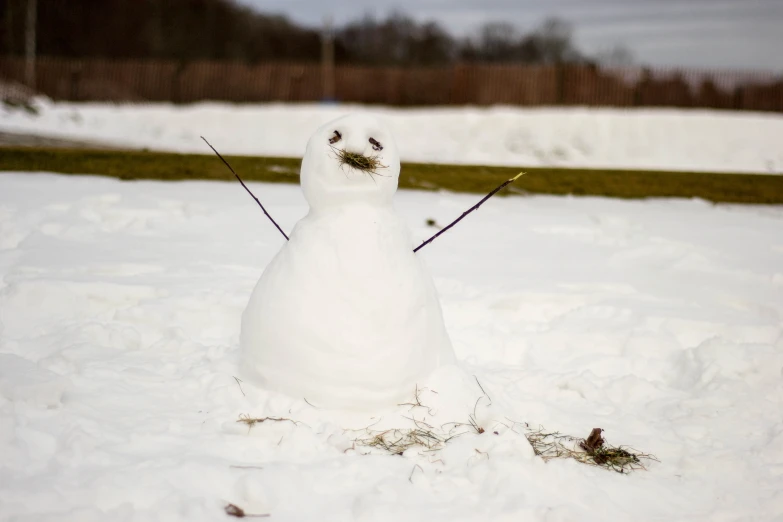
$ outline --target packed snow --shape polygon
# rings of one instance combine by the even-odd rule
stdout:
[[[396,108],[379,107],[372,109],[388,122],[400,148],[402,161],[481,165],[552,166],[783,174],[783,114],[673,109],[547,108],[498,107]],[[119,147],[181,152],[210,153],[199,136],[204,134],[222,153],[233,154],[300,157],[313,128],[354,110],[355,106],[315,104],[263,104],[247,105],[208,103],[180,106],[168,104],[120,105],[97,103],[54,103],[41,99],[37,116],[22,109],[0,108],[0,132],[34,134],[74,140],[91,140]]]
[[[401,403],[440,366],[455,362],[434,283],[421,258],[413,253],[414,244],[405,221],[392,207],[400,171],[399,155],[392,135],[382,121],[361,112],[334,120],[317,129],[309,140],[301,168],[301,186],[310,211],[296,224],[287,243],[266,267],[243,314],[240,341],[242,352],[241,371],[249,378],[266,389],[281,391],[293,397],[307,397],[322,406],[371,411]],[[360,155],[378,166],[362,170],[340,162],[339,151]]]
[[[0,185],[0,519],[45,521],[220,520],[227,502],[275,520],[781,520],[783,504],[783,207],[712,205],[700,200],[633,201],[549,196],[495,198],[418,253],[435,278],[459,366],[418,391],[422,407],[414,406],[416,389],[404,405],[372,415],[323,409],[318,403],[265,391],[238,377],[240,319],[256,280],[285,241],[236,184],[200,182],[126,182],[94,177],[70,177],[41,173],[2,173]],[[608,443],[629,445],[659,457],[646,470],[624,475],[566,460],[541,461],[525,440],[523,423],[581,437],[600,426]],[[483,434],[468,430],[435,453],[408,450],[401,456],[387,455],[353,442],[374,429],[411,426],[409,418],[466,424],[474,410]],[[442,226],[477,201],[475,195],[399,191],[394,201],[419,242],[437,230],[424,224],[431,218]],[[297,185],[250,184],[287,233],[308,209]],[[292,419],[246,425],[239,417]]]

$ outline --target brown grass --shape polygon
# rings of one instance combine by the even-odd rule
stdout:
[[[554,432],[547,432],[541,427],[534,429],[525,426],[525,435],[537,455],[545,461],[556,459],[572,459],[581,463],[602,468],[620,473],[627,473],[638,470],[647,470],[645,463],[659,460],[653,455],[637,451],[632,448],[625,446],[616,447],[608,445],[601,439],[600,444],[594,445],[588,444],[586,439],[582,439]]]
[[[331,146],[332,149],[336,156],[341,167],[346,166],[373,175],[380,175],[378,169],[388,168],[381,163],[377,156],[366,156],[362,154],[351,152],[337,147]]]
[[[667,172],[629,170],[566,169],[562,168],[524,168],[527,173],[503,194],[530,194],[583,195],[628,198],[668,197],[699,198],[714,202],[777,204],[783,203],[783,176],[721,173]],[[138,151],[98,151],[43,148],[0,148],[0,171],[42,171],[69,174],[95,174],[129,180],[160,180],[165,181],[202,180],[237,181],[215,155],[174,154]],[[443,190],[482,194],[518,173],[524,166],[506,167],[421,164],[403,164],[399,187],[423,190]],[[244,180],[280,183],[298,183],[300,159],[286,158],[229,156],[228,160]]]

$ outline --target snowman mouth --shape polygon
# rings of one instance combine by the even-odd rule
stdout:
[[[381,163],[377,155],[368,156],[358,153],[352,152],[332,146],[331,147],[336,156],[340,167],[347,166],[356,170],[367,173],[371,175],[375,175],[384,176],[378,172],[378,169],[383,169],[388,167]]]

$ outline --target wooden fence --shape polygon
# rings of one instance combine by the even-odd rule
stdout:
[[[606,69],[583,65],[542,66],[470,64],[459,64],[454,66],[422,68],[339,66],[334,69],[335,96],[338,101],[403,106],[471,104],[480,105],[504,104],[525,106],[564,105],[631,107],[694,107],[783,112],[783,74],[765,73],[637,68]],[[172,61],[39,58],[36,68],[36,90],[56,100],[133,102],[164,101],[186,103],[208,100],[238,102],[309,102],[323,100],[322,70],[320,64],[263,63],[254,65],[242,63],[205,61],[179,63]],[[24,62],[20,57],[0,58],[0,83],[24,83]]]

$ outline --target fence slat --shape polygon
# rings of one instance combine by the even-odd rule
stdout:
[[[403,68],[345,65],[334,67],[336,100],[347,102],[408,106],[469,104],[486,105],[504,104],[526,106],[553,105],[676,107],[727,109],[783,112],[783,75],[769,72],[745,72],[643,68],[612,69],[580,64],[552,65],[531,65],[460,63],[452,66]],[[263,63],[251,65],[240,62],[196,61],[185,63],[161,60],[117,60],[40,57],[37,62],[37,91],[56,100],[131,102],[148,101],[186,103],[208,100],[236,102],[318,102],[323,96],[322,68],[319,63]],[[0,94],[24,92],[24,62],[22,57],[1,57],[0,62]]]

